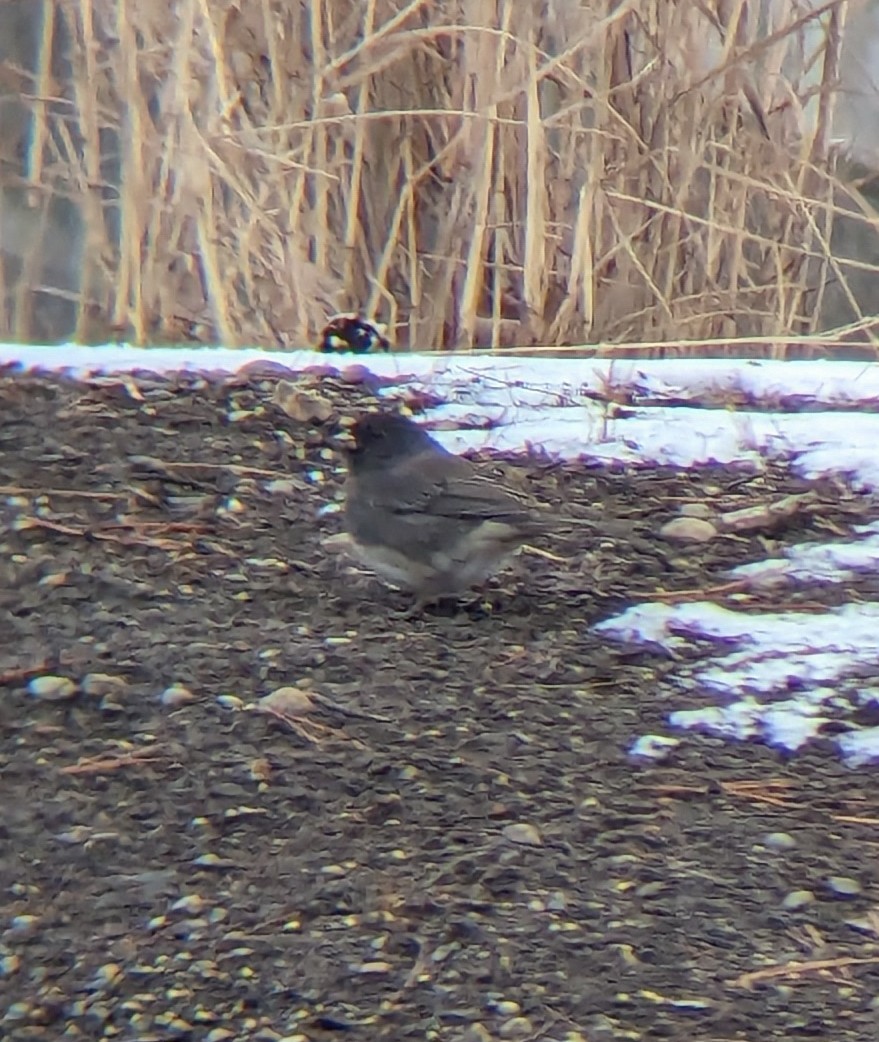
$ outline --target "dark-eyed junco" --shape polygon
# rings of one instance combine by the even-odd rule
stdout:
[[[518,547],[546,526],[530,498],[484,475],[470,462],[447,451],[417,424],[399,415],[373,413],[360,418],[352,428],[353,447],[348,450],[349,475],[346,488],[345,523],[347,549],[357,560],[390,584],[413,591],[417,607],[444,597],[457,597],[494,574]]]
[[[360,354],[381,351],[387,352],[390,347],[389,341],[375,325],[352,314],[335,316],[322,331],[318,350],[325,353],[348,352]]]

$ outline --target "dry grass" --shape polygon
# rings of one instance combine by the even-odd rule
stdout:
[[[879,257],[879,220],[863,196],[836,180],[830,135],[847,3],[774,0],[771,24],[758,23],[757,4],[739,0],[547,0],[541,5],[512,0],[181,0],[171,5],[119,0],[48,0],[44,5],[39,61],[32,77],[17,70],[30,115],[20,178],[34,214],[29,250],[16,280],[0,271],[0,334],[31,335],[44,260],[53,249],[51,199],[67,196],[83,219],[84,242],[72,293],[77,339],[120,337],[139,342],[187,339],[270,346],[308,344],[335,310],[355,310],[388,323],[395,343],[421,348],[647,342],[653,354],[694,351],[693,342],[715,341],[717,353],[741,351],[741,339],[763,338],[753,352],[784,354],[791,334],[819,351],[855,334],[819,335],[828,285],[842,301],[861,339],[872,339],[855,283],[879,266],[832,256],[829,237],[839,210]],[[69,37],[72,61],[66,76],[58,55]]]

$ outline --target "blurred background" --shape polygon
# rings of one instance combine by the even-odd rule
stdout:
[[[791,354],[786,337],[812,336],[794,352],[873,357],[879,281],[879,0],[704,0],[449,0],[248,0],[178,0],[174,4],[105,0],[0,0],[0,339],[44,342],[217,343],[278,348],[310,345],[334,312],[353,310],[387,325],[392,344],[421,349],[548,345],[640,345],[643,354],[720,353]]]

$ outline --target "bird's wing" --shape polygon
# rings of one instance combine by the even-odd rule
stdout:
[[[534,519],[533,507],[528,497],[475,472],[469,463],[460,459],[461,467],[448,467],[449,460],[445,460],[444,472],[431,475],[429,466],[400,469],[384,483],[377,504],[399,515],[426,515],[466,521],[494,520],[515,524],[526,524]]]

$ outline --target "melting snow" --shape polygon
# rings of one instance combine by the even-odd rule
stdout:
[[[438,439],[457,452],[473,446],[512,450],[532,446],[562,457],[686,467],[713,462],[759,469],[768,460],[782,460],[807,479],[841,475],[866,493],[879,486],[879,365],[828,361],[612,360],[472,355],[325,356],[308,351],[272,353],[211,348],[138,349],[112,345],[97,347],[0,344],[0,362],[69,373],[78,378],[135,370],[233,372],[257,360],[288,368],[365,366],[377,376],[391,380],[382,392],[392,398],[404,389],[422,391],[441,403],[427,412]],[[845,729],[831,738],[852,768],[879,762],[879,728],[856,724],[855,713],[879,701],[879,603],[855,603],[823,612],[739,613],[705,602],[670,605],[641,603],[595,627],[608,638],[669,649],[697,646],[704,652],[696,663],[682,662],[665,696],[669,702],[668,725],[678,735],[646,735],[633,739],[632,755],[652,759],[673,756],[682,731],[693,728],[733,740],[758,739],[792,752],[804,746],[830,720]],[[807,582],[838,583],[858,575],[879,573],[879,522],[857,528],[855,539],[789,548],[783,557],[739,566],[731,574],[750,583]]]

